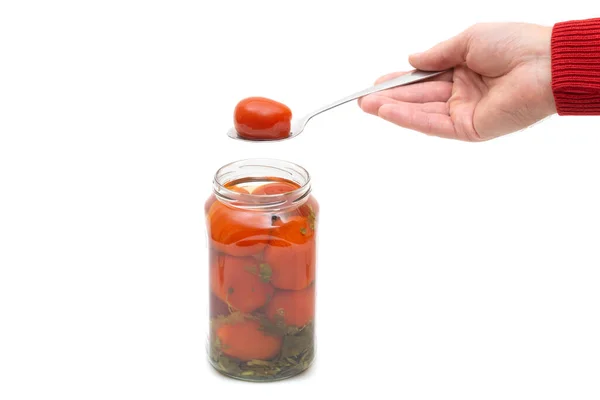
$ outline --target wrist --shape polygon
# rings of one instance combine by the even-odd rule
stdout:
[[[528,65],[529,69],[526,78],[531,80],[526,87],[528,92],[524,95],[528,97],[530,104],[530,110],[536,119],[542,119],[547,117],[556,113],[556,105],[552,87],[552,64],[551,53],[552,27],[528,24],[526,29],[521,33],[524,38],[523,45],[518,53],[522,61]]]
[[[552,45],[551,46],[553,28],[551,27],[544,26],[540,28],[540,42],[542,50],[541,55],[537,60],[537,74],[536,78],[541,91],[540,102],[542,108],[547,116],[554,115],[557,111],[556,104],[552,86],[552,59],[551,55]]]

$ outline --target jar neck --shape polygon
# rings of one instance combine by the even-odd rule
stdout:
[[[262,158],[264,159],[249,159],[237,161],[223,166],[216,172],[213,182],[213,192],[218,200],[233,207],[243,209],[266,210],[270,211],[296,207],[304,203],[311,193],[310,176],[306,170],[298,165],[287,161]],[[298,188],[289,192],[278,194],[250,194],[236,191],[228,188],[228,184],[242,180],[266,182],[288,181],[298,184]]]

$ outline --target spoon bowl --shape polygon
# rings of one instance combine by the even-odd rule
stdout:
[[[307,115],[302,118],[296,119],[291,120],[290,134],[286,137],[280,138],[254,139],[245,138],[239,135],[237,131],[233,127],[228,130],[227,134],[230,138],[240,140],[253,142],[252,141],[266,142],[264,141],[278,141],[287,140],[297,136],[302,133],[309,119]]]

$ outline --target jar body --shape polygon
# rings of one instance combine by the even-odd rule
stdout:
[[[279,161],[260,160],[262,167],[249,174],[241,165],[256,165],[257,161],[247,161],[229,164],[229,168],[237,169],[239,174],[224,173],[234,180],[215,178],[216,191],[205,203],[206,223],[209,246],[210,325],[208,336],[208,356],[213,367],[222,373],[234,378],[255,381],[274,381],[291,377],[306,370],[313,361],[315,349],[315,316],[318,203],[310,191],[308,175],[292,180],[277,172],[283,163],[289,168],[297,168],[292,164]],[[271,171],[271,164],[278,164]]]

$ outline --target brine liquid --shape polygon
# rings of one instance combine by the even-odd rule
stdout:
[[[236,378],[250,380],[278,380],[296,375],[310,366],[314,356],[315,282],[316,264],[316,227],[318,204],[310,195],[301,203],[280,211],[251,210],[224,204],[212,197],[206,204],[206,219],[209,236],[210,304],[211,329],[209,335],[209,355],[212,365],[222,373]],[[268,178],[238,180],[226,185],[229,189],[258,196],[286,193],[298,188],[296,183],[281,179]]]

